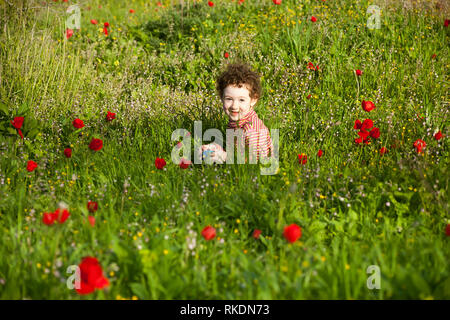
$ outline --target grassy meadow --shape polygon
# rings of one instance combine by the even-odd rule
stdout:
[[[448,120],[449,110],[449,30],[444,21],[450,17],[446,1],[284,0],[278,5],[271,1],[214,0],[212,7],[206,0],[48,1],[0,0],[0,299],[450,299],[450,244]],[[254,110],[269,129],[279,129],[279,173],[272,175],[260,175],[260,165],[237,164],[219,165],[193,164],[184,170],[171,161],[171,152],[178,142],[170,140],[173,131],[181,127],[193,133],[195,120],[202,120],[202,132],[214,127],[225,133],[227,120],[214,82],[227,64],[240,59],[262,75],[263,93]],[[78,265],[87,256],[96,258],[109,285],[85,295],[67,287],[69,265]],[[354,127],[357,120],[371,119],[381,134],[367,143],[355,143],[359,133]],[[70,215],[64,223],[44,224],[45,214],[60,208],[67,207]],[[77,3],[80,15],[80,28],[68,33],[66,24],[72,14],[65,11]],[[291,244],[283,237],[284,227],[295,223],[302,228],[301,238]],[[367,27],[371,5],[379,6],[380,28]],[[370,265],[379,267],[379,289],[368,287]],[[213,240],[205,240],[201,233],[208,224],[217,230]],[[93,138],[103,140],[103,147],[96,152],[88,148]],[[362,101],[372,101],[376,108],[368,112],[362,109]],[[162,171],[155,166],[156,158],[164,158],[167,163]],[[14,125],[16,116],[25,118],[19,130]],[[88,201],[97,202],[98,210],[88,210]],[[30,159],[38,165],[33,171],[26,170]],[[82,119],[84,127],[76,129],[72,121]],[[415,148],[417,139],[425,141],[426,147]],[[106,119],[108,110],[116,114],[110,122]],[[262,230],[258,239],[252,237],[255,229]],[[308,156],[305,164],[298,160],[301,154]],[[64,149],[71,148],[71,157],[65,156]]]

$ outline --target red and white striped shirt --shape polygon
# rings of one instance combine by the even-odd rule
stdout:
[[[245,117],[237,121],[229,120],[227,128],[237,130],[242,129],[244,134],[243,137],[244,141],[244,146],[249,149],[250,155],[252,150],[256,155],[256,162],[262,157],[268,157],[273,154],[273,145],[268,128],[264,124],[259,118],[255,111],[252,108]]]

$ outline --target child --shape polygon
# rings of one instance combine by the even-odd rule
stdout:
[[[241,129],[243,130],[242,140],[235,143],[235,151],[238,143],[240,143],[251,151],[250,159],[256,159],[255,163],[263,157],[269,157],[269,153],[273,156],[273,144],[268,129],[260,119],[254,110],[255,105],[259,99],[262,91],[259,74],[251,70],[249,66],[243,63],[240,62],[228,65],[226,71],[220,75],[216,82],[219,95],[223,105],[223,109],[229,119],[227,128],[235,131]],[[203,157],[208,156],[210,162],[222,163],[226,162],[227,154],[220,145],[213,143],[211,144],[202,146]],[[248,158],[245,157],[247,163]]]

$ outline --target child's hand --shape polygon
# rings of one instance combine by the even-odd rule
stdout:
[[[221,146],[216,143],[212,143],[207,145],[202,145],[201,149],[202,153],[202,159],[208,164],[216,163],[221,164],[225,162],[226,158],[226,153]]]

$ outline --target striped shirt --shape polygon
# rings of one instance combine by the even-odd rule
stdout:
[[[264,124],[259,118],[255,111],[251,109],[244,118],[237,121],[229,120],[227,128],[236,130],[241,129],[243,130],[243,144],[246,148],[248,147],[251,156],[252,152],[256,155],[256,162],[263,157],[268,157],[273,154],[273,145],[268,128]],[[236,142],[235,147],[237,146],[238,142]]]

